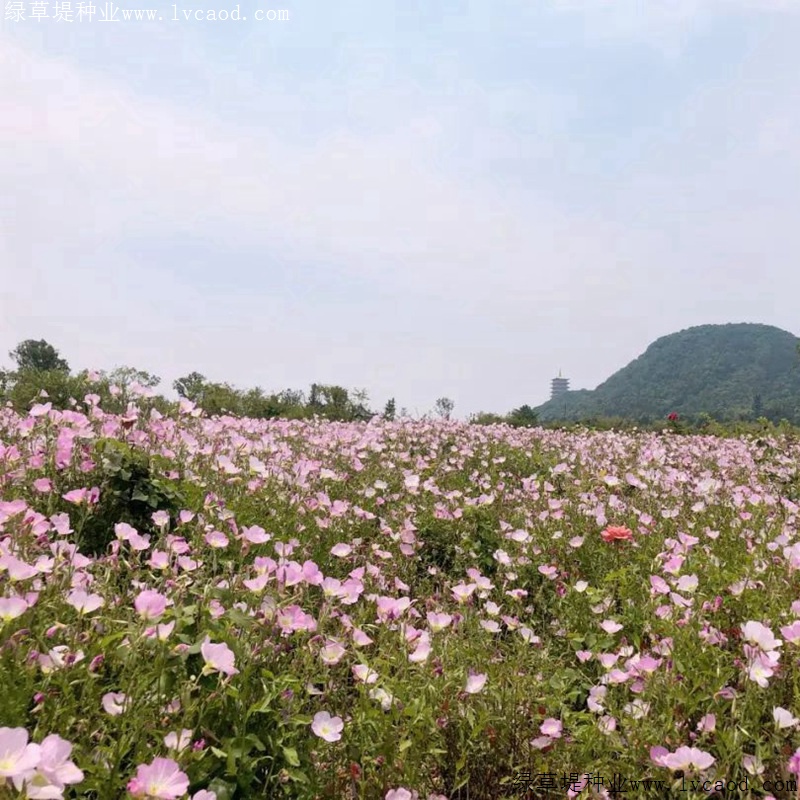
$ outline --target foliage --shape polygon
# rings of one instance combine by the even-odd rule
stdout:
[[[205,376],[194,370],[186,376],[179,378],[173,383],[173,387],[180,397],[185,398],[197,404],[201,404],[203,397],[203,391],[207,381]]]
[[[154,472],[151,458],[144,452],[116,439],[100,439],[97,444],[93,456],[98,466],[92,477],[99,489],[99,502],[89,508],[75,539],[80,551],[85,555],[98,556],[104,554],[115,537],[114,526],[121,522],[129,524],[142,534],[155,534],[157,529],[152,520],[153,512],[159,510],[166,511],[173,519],[185,502],[176,483]]]
[[[441,397],[437,399],[435,404],[436,412],[442,419],[449,420],[454,409],[455,405],[454,401],[452,399],[445,397]]]
[[[25,340],[9,353],[10,358],[15,362],[19,371],[30,371],[47,372],[52,371],[69,372],[69,365],[59,354],[55,348],[45,340]]]
[[[0,409],[0,747],[9,727],[25,731],[37,745],[53,734],[69,741],[81,781],[47,788],[47,796],[118,800],[156,757],[170,760],[189,786],[170,797],[212,791],[220,798],[282,797],[312,800],[467,797],[490,800],[513,793],[521,775],[618,775],[654,781],[629,792],[644,800],[678,793],[683,779],[749,781],[749,797],[791,797],[786,783],[800,766],[800,726],[795,699],[800,681],[800,551],[798,527],[800,440],[795,431],[756,421],[739,437],[692,436],[681,418],[670,431],[589,431],[401,420],[354,423],[210,417],[186,403],[154,415],[151,397],[140,396],[116,415],[96,402],[64,412],[40,403],[23,415]],[[706,766],[681,762],[684,746]]]
[[[528,405],[523,405],[518,408],[513,410],[508,414],[507,419],[508,423],[514,427],[535,427],[538,423],[538,415],[536,411]]]
[[[785,419],[800,425],[800,369],[797,358],[797,338],[790,333],[771,326],[754,324],[700,325],[659,339],[640,356],[592,391],[582,390],[569,392],[536,408],[542,421],[563,420],[586,420],[599,417],[622,417],[634,420],[663,420],[671,411],[690,419],[704,413],[720,421],[757,419],[762,416],[774,422]]]
[[[312,384],[308,404],[308,410],[313,415],[318,415],[326,419],[334,421],[347,421],[366,420],[374,415],[368,408],[366,391],[358,391],[351,393],[343,387],[335,385],[316,384]]]

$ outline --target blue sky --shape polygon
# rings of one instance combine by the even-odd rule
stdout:
[[[546,400],[550,379],[560,368],[576,388],[592,388],[641,352],[656,337],[699,323],[758,321],[798,332],[800,127],[800,3],[778,0],[614,0],[390,2],[246,2],[240,9],[288,9],[288,22],[0,22],[0,346],[9,351],[21,338],[48,338],[77,367],[140,366],[162,375],[165,385],[192,370],[242,386],[306,388],[313,380],[367,389],[376,406],[391,396],[411,411],[426,412],[442,394],[454,398],[458,415]],[[157,8],[169,18],[172,4],[125,0],[121,7]],[[233,8],[234,2],[186,2],[178,9]]]

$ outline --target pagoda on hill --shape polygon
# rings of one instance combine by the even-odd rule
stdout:
[[[569,391],[569,379],[561,376],[560,370],[558,377],[552,379],[551,384],[551,399],[556,399]]]

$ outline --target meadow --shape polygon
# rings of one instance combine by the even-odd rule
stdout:
[[[185,400],[163,415],[142,398],[121,414],[105,413],[93,394],[64,412],[39,402],[26,414],[0,409],[0,798],[316,798],[382,800],[523,797],[795,797],[800,760],[800,654],[800,444],[788,436],[720,438],[651,432],[563,431],[424,420],[355,422],[209,417]]]

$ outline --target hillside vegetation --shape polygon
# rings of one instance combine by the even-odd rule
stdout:
[[[575,420],[596,417],[629,417],[646,423],[674,412],[686,417],[696,417],[704,414],[723,420],[766,418],[775,421],[785,419],[795,423],[800,422],[800,362],[797,336],[775,327],[759,324],[699,325],[661,338],[652,343],[642,355],[614,374],[594,390],[572,391],[554,401],[549,401],[536,409],[540,420]]]

